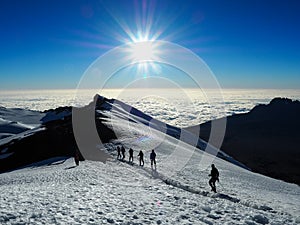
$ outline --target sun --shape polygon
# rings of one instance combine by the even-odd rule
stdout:
[[[160,58],[160,50],[158,42],[154,40],[149,40],[141,39],[143,40],[136,39],[136,40],[131,42],[127,45],[126,54],[129,60],[130,62],[131,60],[131,65],[135,65],[136,70],[135,70],[137,75],[144,78],[150,77],[152,73],[158,74],[160,70],[158,65],[157,64]]]
[[[133,63],[138,63],[144,64],[148,62],[153,62],[158,60],[160,54],[158,41],[150,39],[150,41],[146,36],[136,35],[138,36],[134,38],[129,42],[127,51],[127,55]]]
[[[137,41],[139,42],[134,42],[131,44],[131,48],[130,53],[133,60],[133,61],[138,62],[142,62],[155,60],[155,55],[154,42],[152,41]]]

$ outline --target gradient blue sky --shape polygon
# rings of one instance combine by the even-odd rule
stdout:
[[[50,89],[75,88],[85,70],[94,60],[107,51],[123,43],[124,39],[128,37],[123,29],[125,24],[135,34],[139,31],[143,32],[147,24],[151,24],[151,33],[162,32],[158,39],[174,42],[192,50],[202,58],[212,70],[223,88],[300,88],[300,1],[253,0],[195,1],[186,0],[180,1],[169,0],[159,1],[116,1],[44,0],[1,0],[0,5],[0,26],[1,30],[0,41],[0,89]]]

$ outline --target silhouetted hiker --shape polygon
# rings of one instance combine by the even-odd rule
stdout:
[[[76,166],[79,166],[79,159],[80,161],[79,151],[77,150],[75,150],[74,159]]]
[[[140,166],[144,166],[144,154],[141,150],[138,155],[139,159],[139,164]]]
[[[153,164],[154,162],[155,169],[156,171],[156,154],[154,150],[155,149],[153,149],[150,155],[151,165],[152,170],[153,168]]]
[[[133,164],[133,150],[131,147],[129,150],[129,163],[131,161]]]
[[[209,181],[209,185],[211,186],[213,192],[214,190],[215,194],[217,192],[216,190],[216,186],[215,184],[217,180],[219,183],[219,173],[217,169],[213,163],[211,166],[212,167],[211,172],[209,175],[211,178]]]
[[[125,158],[125,149],[123,145],[121,149],[122,155],[122,160],[126,159]]]
[[[117,159],[119,159],[120,158],[121,160],[121,150],[119,146],[117,146],[117,154],[118,152]]]

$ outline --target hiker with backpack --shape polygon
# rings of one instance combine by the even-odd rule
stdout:
[[[124,146],[121,147],[122,157],[122,161],[124,161],[125,157],[125,151],[126,153]]]
[[[217,180],[219,183],[219,172],[217,168],[216,168],[214,164],[212,164],[211,167],[212,167],[211,172],[209,175],[211,177],[209,181],[209,185],[211,186],[212,190],[212,191],[216,193],[217,192],[216,190],[216,186],[215,184]]]
[[[117,150],[118,156],[117,154],[117,159],[121,159],[121,150],[119,146],[117,146]]]
[[[150,155],[151,167],[153,170],[153,163],[156,171],[156,154],[154,150],[155,149],[153,149]]]
[[[131,147],[129,150],[129,162],[133,163],[133,150]]]
[[[139,164],[140,166],[144,166],[144,154],[141,150],[138,155],[139,159]]]

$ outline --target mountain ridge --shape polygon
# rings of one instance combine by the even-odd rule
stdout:
[[[101,142],[106,143],[118,139],[113,129],[105,123],[107,116],[105,111],[114,111],[119,113],[122,118],[124,123],[139,123],[144,125],[146,129],[151,128],[191,145],[202,150],[209,147],[206,142],[200,139],[191,133],[176,127],[169,125],[157,120],[137,109],[127,104],[115,99],[108,99],[99,95],[95,95],[94,100],[84,107],[77,108],[67,107],[62,107],[52,110],[45,111],[46,115],[41,119],[42,125],[37,131],[30,134],[18,134],[15,138],[11,137],[6,143],[4,138],[0,143],[0,155],[4,156],[0,160],[0,172],[4,172],[8,170],[12,170],[38,161],[45,160],[52,157],[70,157],[74,156],[75,151],[78,151],[78,140],[75,139],[72,117],[73,110],[79,111],[83,117],[87,115],[96,117],[86,120],[89,123],[95,121],[97,132]],[[245,166],[228,155],[215,149],[215,154],[219,157],[239,166],[246,168]],[[93,160],[95,151],[100,151],[97,147],[97,143],[90,145],[87,148],[93,148],[88,155],[81,155],[81,161],[85,158]],[[84,118],[79,126],[85,127],[81,135],[89,135],[90,127],[85,125],[85,120]],[[109,154],[104,153],[105,157],[109,157]]]
[[[254,107],[249,113],[237,114],[227,117],[227,125],[224,140],[220,150],[222,150],[247,166],[253,171],[275,178],[300,185],[300,175],[299,171],[300,159],[300,155],[299,151],[300,147],[300,102],[297,100],[294,101],[287,98],[274,98],[268,105],[261,104]],[[207,141],[209,137],[211,121],[192,127],[185,128],[191,132],[200,127],[200,138]]]

